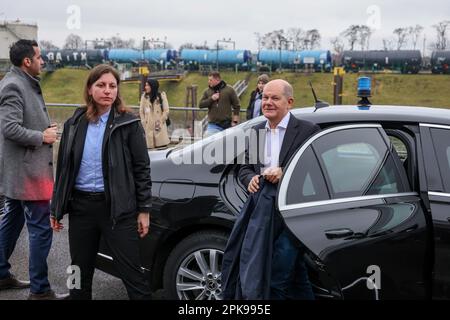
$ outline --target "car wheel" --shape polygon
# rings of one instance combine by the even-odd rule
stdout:
[[[194,233],[182,240],[172,251],[167,260],[164,272],[163,280],[167,298],[171,299],[190,300],[220,300],[222,291],[221,270],[223,254],[227,241],[228,236],[224,233],[212,231]]]

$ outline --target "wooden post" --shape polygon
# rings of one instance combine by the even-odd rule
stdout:
[[[333,86],[334,90],[333,97],[333,104],[336,105],[342,105],[343,84],[343,81],[345,72],[343,68],[341,67],[338,67],[334,68],[334,79]]]
[[[192,86],[187,86],[186,89],[186,93],[185,106],[188,107],[189,107],[190,103],[190,99]],[[185,126],[187,126],[188,116],[188,112],[186,109],[185,114]]]
[[[193,108],[197,108],[197,85],[192,85],[191,88],[192,107]],[[197,118],[197,112],[194,110],[192,110],[192,130],[194,130],[195,126],[195,122]]]
[[[186,95],[185,106],[191,108],[197,108],[197,85],[191,85],[186,87]],[[192,127],[190,128],[194,129],[195,122],[197,118],[197,112],[194,110],[192,110],[192,116],[191,123]],[[187,109],[185,112],[185,123],[187,127],[188,121],[189,113]]]

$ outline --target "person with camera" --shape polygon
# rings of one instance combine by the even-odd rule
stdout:
[[[234,89],[221,79],[220,72],[214,71],[208,75],[208,83],[209,87],[205,90],[200,101],[199,106],[201,108],[208,108],[208,125],[206,133],[207,136],[214,134],[236,125],[239,123],[240,101]]]

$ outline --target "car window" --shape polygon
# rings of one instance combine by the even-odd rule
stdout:
[[[286,204],[291,204],[324,200],[328,200],[329,196],[321,170],[316,157],[311,147],[308,147],[302,155],[301,159],[295,167],[289,182],[286,200]]]
[[[366,195],[398,193],[408,191],[404,185],[394,161],[391,153],[386,143],[377,128],[354,128],[332,132],[317,139],[313,144],[313,148],[321,164],[332,198],[356,197]]]
[[[431,128],[430,130],[438,162],[439,168],[441,173],[445,191],[446,193],[450,193],[450,130],[445,129]]]
[[[398,156],[402,163],[404,163],[408,157],[408,153],[407,148],[405,144],[400,138],[390,135],[389,134],[389,138],[392,144],[396,151]]]

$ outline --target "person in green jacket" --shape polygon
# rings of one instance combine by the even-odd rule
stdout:
[[[214,71],[208,75],[208,87],[204,92],[200,101],[199,106],[201,108],[208,108],[208,121],[209,121],[206,134],[208,136],[224,130],[239,123],[240,101],[234,89],[221,79],[220,72]]]

